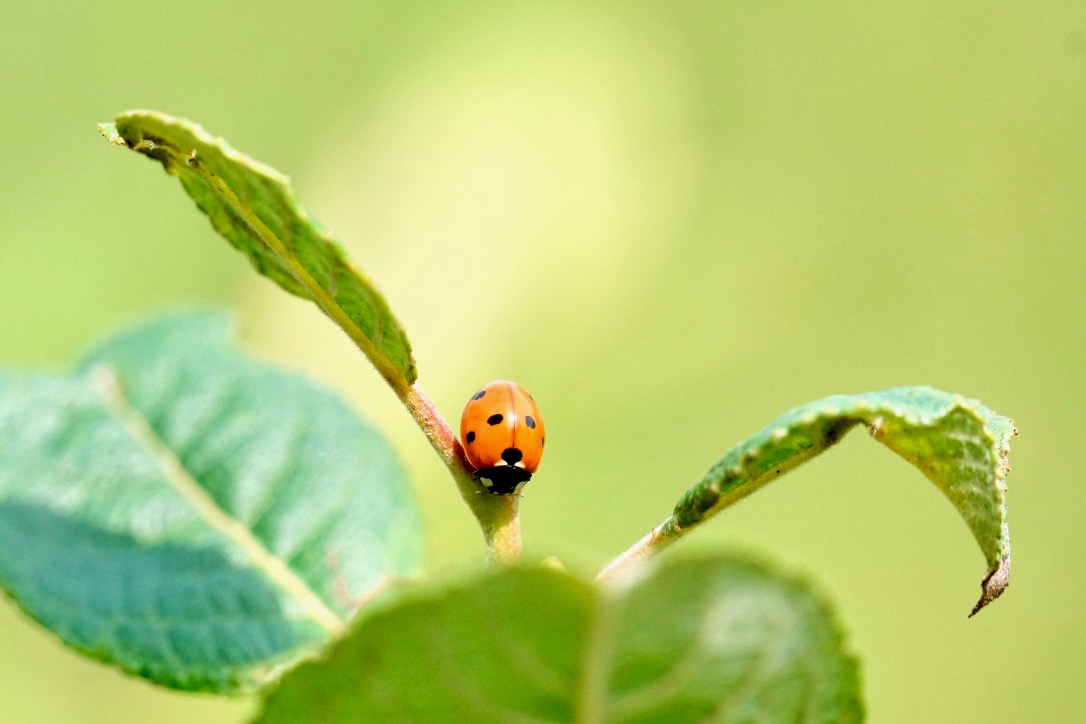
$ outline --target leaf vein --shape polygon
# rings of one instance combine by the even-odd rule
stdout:
[[[107,366],[95,368],[93,380],[105,408],[125,424],[133,438],[147,450],[157,462],[165,479],[199,514],[204,521],[244,551],[254,565],[285,594],[296,601],[308,617],[333,635],[340,635],[345,629],[345,624],[303,580],[281,560],[273,555],[248,528],[221,508],[212,497],[186,470],[175,455],[157,435],[142,415],[129,404],[114,373]]]

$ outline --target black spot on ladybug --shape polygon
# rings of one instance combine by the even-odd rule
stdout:
[[[476,437],[475,431],[469,431],[465,438],[467,443],[473,443]]]
[[[503,414],[497,413],[492,415],[487,418],[487,423],[492,426],[496,425],[501,423],[503,419]]]
[[[534,419],[531,415],[526,416],[525,421],[528,427],[533,429],[536,427],[536,423]]]
[[[522,452],[516,448],[506,448],[501,454],[501,459],[512,466],[521,460],[523,456]]]
[[[486,393],[486,391],[484,390],[479,390],[472,398],[472,400],[478,400],[482,398]]]

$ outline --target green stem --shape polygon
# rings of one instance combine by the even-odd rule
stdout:
[[[625,574],[653,556],[683,535],[687,531],[679,527],[674,517],[670,517],[609,563],[598,575],[596,580],[601,583],[610,583],[619,579]]]
[[[520,495],[495,495],[487,493],[477,493],[475,497],[484,499],[482,503],[483,511],[472,508],[483,527],[484,535],[487,541],[488,559],[491,563],[508,565],[518,562],[521,556],[521,533],[518,512]]]
[[[519,495],[488,495],[472,477],[474,470],[468,462],[458,439],[440,413],[417,384],[402,389],[394,385],[396,391],[416,422],[454,478],[462,497],[472,511],[481,526],[487,546],[488,558],[492,563],[509,564],[517,562],[521,555],[521,539],[518,512]]]

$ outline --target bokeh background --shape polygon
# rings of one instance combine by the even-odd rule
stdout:
[[[297,193],[384,291],[414,341],[423,386],[453,420],[474,388],[499,375],[520,380],[541,403],[552,444],[522,503],[528,557],[555,555],[588,574],[664,518],[677,496],[728,448],[787,408],[827,395],[924,382],[979,398],[1018,423],[1009,479],[1014,583],[1002,601],[967,621],[985,565],[966,528],[924,476],[860,434],[714,520],[674,550],[729,547],[760,552],[813,579],[835,600],[862,662],[870,717],[878,722],[1071,721],[1086,716],[1083,681],[1086,635],[1078,557],[1086,546],[1081,466],[1086,255],[1086,9],[1080,2],[723,3],[305,2],[78,3],[46,1],[5,5],[0,47],[0,361],[8,366],[64,368],[99,335],[156,310],[195,303],[235,308],[249,349],[338,389],[385,429],[412,472],[429,529],[429,569],[453,574],[479,564],[481,537],[434,455],[365,361],[313,306],[282,294],[225,244],[161,168],[99,140],[94,124],[136,106],[195,119],[239,148],[293,176]],[[239,722],[252,711],[252,701],[172,694],[71,654],[4,600],[0,604],[0,719],[6,722]]]

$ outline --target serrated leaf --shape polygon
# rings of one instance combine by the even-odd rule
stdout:
[[[29,614],[77,650],[164,685],[189,690],[230,692],[249,691],[342,632],[358,606],[393,577],[416,567],[419,534],[416,510],[400,466],[384,440],[333,395],[297,377],[253,362],[234,348],[226,315],[189,313],[145,324],[102,344],[70,375],[0,374],[0,584]]]
[[[255,269],[291,294],[314,301],[357,345],[395,389],[402,390],[416,381],[416,369],[407,337],[381,294],[347,259],[343,251],[297,203],[286,177],[231,148],[225,141],[212,137],[197,124],[150,111],[133,111],[120,115],[113,124],[100,124],[99,129],[110,142],[130,148],[162,164],[167,173],[178,177],[187,193],[209,218],[216,231],[250,259]]]
[[[321,661],[305,663],[287,675],[268,696],[258,720],[264,724],[344,723],[364,721],[581,722],[730,722],[857,721],[862,719],[857,664],[843,649],[842,636],[828,608],[803,583],[780,577],[761,565],[717,556],[702,560],[670,561],[628,589],[606,593],[564,573],[548,569],[507,570],[449,590],[409,594],[369,615]]]
[[[874,438],[920,469],[948,498],[970,528],[985,557],[989,570],[982,583],[982,595],[970,615],[974,614],[1001,594],[1009,582],[1010,545],[1005,496],[1010,438],[1017,433],[1011,420],[996,414],[978,402],[922,385],[854,395],[835,395],[791,410],[731,450],[695,485],[682,496],[671,515],[654,533],[671,540],[840,441],[844,434],[857,425],[866,425]]]

